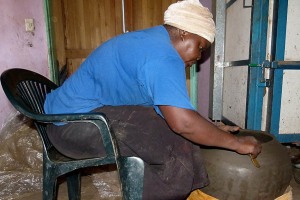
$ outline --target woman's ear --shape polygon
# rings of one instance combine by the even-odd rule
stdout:
[[[187,34],[187,32],[183,30],[180,30],[180,37],[183,42],[185,38],[185,37]]]

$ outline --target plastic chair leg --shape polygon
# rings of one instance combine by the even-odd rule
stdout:
[[[57,181],[56,177],[54,178],[49,177],[51,176],[44,176],[43,185],[43,200],[52,200],[56,199],[57,191],[56,193],[57,189]]]
[[[143,161],[139,158],[135,157],[120,157],[118,160],[120,175],[122,191],[124,200],[142,200],[143,189],[144,171],[144,165]]]
[[[67,175],[67,181],[68,191],[69,199],[72,200],[80,200],[81,196],[81,175],[78,171],[77,173],[72,173]]]

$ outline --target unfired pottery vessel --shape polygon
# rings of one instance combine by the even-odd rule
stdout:
[[[255,167],[251,161],[250,155],[241,155],[231,151],[221,149],[202,147],[206,167],[210,181],[210,185],[202,189],[203,192],[221,200],[273,200],[284,193],[289,184],[292,177],[292,165],[286,148],[275,139],[272,135],[265,132],[261,132],[248,130],[241,130],[237,135],[252,135],[262,143],[262,153],[256,158],[260,165],[260,168]]]

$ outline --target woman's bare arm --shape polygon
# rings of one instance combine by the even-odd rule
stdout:
[[[187,139],[198,144],[202,144],[202,145],[219,147],[224,148],[235,151],[241,154],[252,154],[255,158],[261,151],[261,146],[259,142],[253,137],[238,137],[228,132],[224,131],[208,121],[195,111],[176,107],[170,106],[159,106],[160,109],[168,124],[173,131],[181,135]]]

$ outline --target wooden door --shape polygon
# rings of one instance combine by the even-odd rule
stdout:
[[[123,32],[122,19],[122,0],[53,0],[52,9],[53,10],[52,21],[54,25],[54,29],[56,54],[59,70],[62,70],[65,65],[67,68],[68,76],[73,73],[87,56],[98,46],[105,41]],[[171,3],[176,2],[176,0],[125,0],[125,19],[126,31],[132,31],[158,25],[163,23],[163,13]]]
[[[59,78],[61,82],[73,73],[90,53],[99,45],[110,38],[123,33],[122,10],[122,0],[52,0],[52,19],[54,30],[54,39],[58,70],[60,72],[66,72],[61,74]],[[138,30],[158,25],[163,23],[163,18],[164,12],[170,4],[177,2],[177,0],[124,0],[125,14],[125,27],[126,31],[131,31]],[[187,87],[190,92],[190,85],[190,69],[187,69]]]

